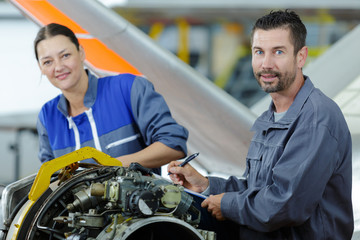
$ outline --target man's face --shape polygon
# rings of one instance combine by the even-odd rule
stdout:
[[[252,65],[254,74],[259,84],[265,92],[270,93],[279,92],[287,90],[295,80],[299,66],[297,62],[297,58],[294,54],[294,47],[290,39],[290,30],[280,28],[266,31],[259,29],[254,32],[252,47]]]

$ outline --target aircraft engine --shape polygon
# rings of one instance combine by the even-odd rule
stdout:
[[[161,177],[145,174],[137,169],[127,168],[119,166],[102,166],[80,171],[64,181],[53,175],[50,186],[36,201],[27,200],[27,194],[24,198],[28,201],[21,200],[14,208],[14,199],[10,195],[16,195],[19,189],[29,189],[28,181],[20,181],[6,188],[2,195],[2,209],[5,221],[0,239],[10,239],[49,240],[54,239],[79,240],[144,239],[180,239],[184,240],[211,239],[216,239],[214,232],[204,231],[197,228],[200,218],[200,212],[193,206],[193,197],[184,191],[182,186],[176,185]],[[8,214],[4,209],[10,211]]]

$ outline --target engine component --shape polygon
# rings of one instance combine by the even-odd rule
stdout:
[[[47,190],[35,201],[30,200],[23,205],[13,219],[7,219],[9,223],[7,229],[3,229],[3,236],[0,240],[5,239],[25,239],[29,240],[56,239],[85,239],[89,240],[122,239],[207,239],[215,239],[214,233],[202,230],[197,228],[200,220],[200,213],[193,205],[193,197],[185,192],[182,186],[176,185],[163,178],[153,175],[144,175],[144,168],[140,171],[119,166],[106,166],[80,171],[58,186],[59,180],[53,177],[53,182]]]
[[[130,239],[128,240],[142,239],[146,240],[155,239],[165,240],[172,239],[180,239],[184,240],[193,239],[212,239],[210,238],[205,238],[199,231],[189,224],[174,217],[155,216],[150,218],[143,218],[131,219],[131,220],[110,225],[108,231],[104,230],[98,235],[98,239]],[[116,221],[114,219],[114,224]]]

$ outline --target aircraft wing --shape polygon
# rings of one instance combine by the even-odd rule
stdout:
[[[100,76],[109,74],[122,73],[144,74],[154,85],[156,90],[163,95],[168,104],[175,119],[189,130],[189,136],[188,145],[189,153],[200,152],[196,162],[209,172],[216,172],[240,176],[243,172],[245,167],[245,158],[252,135],[249,130],[256,117],[249,109],[241,104],[171,53],[158,46],[145,34],[120,16],[97,1],[77,0],[68,1],[58,0],[9,0],[28,17],[41,26],[54,22],[66,25],[76,33],[86,52],[86,66]]]

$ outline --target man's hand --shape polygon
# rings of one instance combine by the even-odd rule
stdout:
[[[190,190],[201,193],[202,192],[208,187],[209,183],[208,179],[195,170],[190,164],[186,164],[185,166],[181,167],[177,166],[182,162],[174,161],[168,165],[168,171],[170,175],[171,180],[176,184],[179,184]]]
[[[201,207],[205,208],[209,209],[208,210],[211,214],[214,217],[218,220],[220,221],[224,221],[225,219],[221,212],[221,200],[224,194],[223,192],[222,194],[216,195],[211,195],[206,199],[202,202]]]

